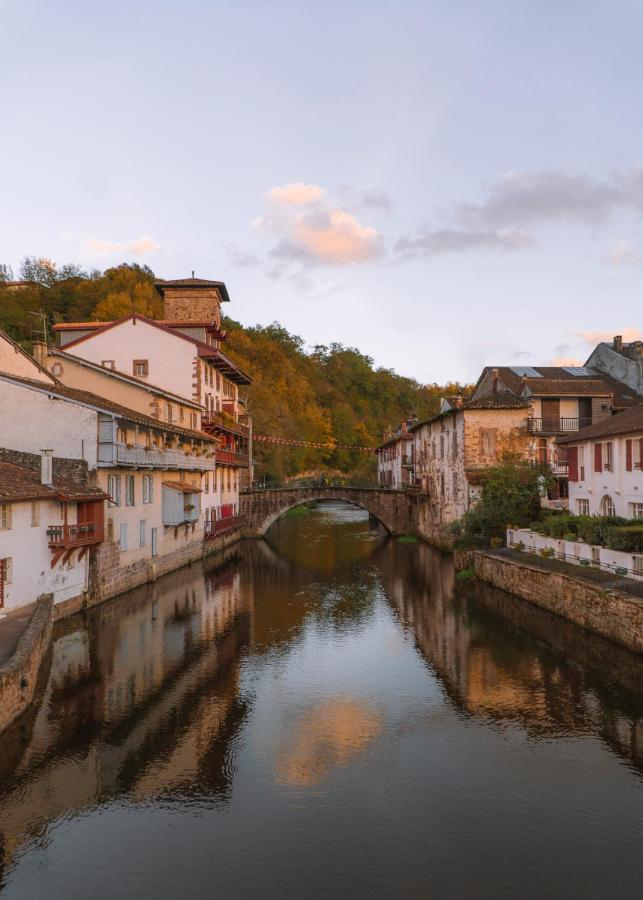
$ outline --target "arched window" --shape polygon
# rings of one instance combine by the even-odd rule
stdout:
[[[606,516],[616,516],[615,506],[612,499],[609,495],[605,495],[601,502],[601,515]]]

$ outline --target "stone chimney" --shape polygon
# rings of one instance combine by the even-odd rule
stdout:
[[[463,399],[461,395],[458,395],[455,399],[455,405],[457,409],[461,409],[463,405]],[[496,383],[495,381],[496,390],[493,392],[497,392],[497,378],[496,376]]]
[[[53,481],[53,450],[49,449],[41,449],[41,484],[46,485],[52,485]]]
[[[623,349],[623,342],[622,335],[616,335],[613,339],[613,350],[616,352],[621,353]]]
[[[36,361],[42,368],[46,368],[47,352],[47,344],[43,341],[33,341],[33,356]]]
[[[491,371],[492,381],[492,393],[497,395],[498,391],[498,369],[494,367]]]

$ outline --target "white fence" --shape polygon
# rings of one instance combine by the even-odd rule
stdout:
[[[523,549],[528,553],[542,555],[541,550],[552,550],[551,558],[562,560],[579,566],[596,568],[619,576],[628,577],[643,581],[643,555],[613,550],[600,546],[590,545],[580,541],[571,541],[550,537],[528,529],[507,529],[507,546],[516,549]]]

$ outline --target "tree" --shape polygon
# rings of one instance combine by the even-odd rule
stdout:
[[[53,260],[42,257],[25,257],[21,264],[20,273],[21,279],[28,281],[47,287],[51,286],[58,278],[58,272],[56,264]]]
[[[553,484],[553,477],[546,467],[536,466],[515,451],[508,450],[501,455],[496,465],[489,467],[481,473],[482,489],[481,499],[476,506],[465,514],[462,523],[462,530],[467,543],[478,544],[488,544],[492,537],[503,538],[508,525],[525,526],[537,519],[540,512],[542,495]]]
[[[10,265],[4,264],[0,264],[0,282],[5,283],[14,280],[13,271]]]

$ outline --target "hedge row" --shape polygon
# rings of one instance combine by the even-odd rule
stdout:
[[[577,538],[590,545],[604,546],[610,549],[628,552],[643,552],[643,522],[639,523],[620,517],[596,516],[578,516],[566,514],[545,515],[540,521],[531,523],[530,528],[542,534],[554,538],[571,540]]]

